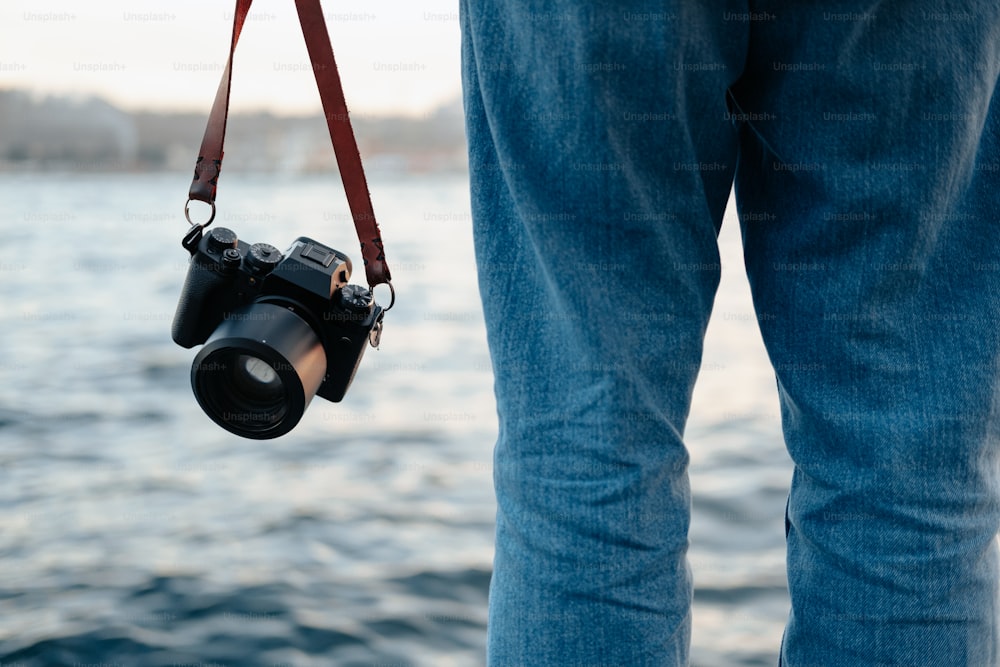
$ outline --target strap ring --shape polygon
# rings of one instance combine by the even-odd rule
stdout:
[[[385,313],[392,309],[395,303],[396,299],[396,293],[391,281],[387,281],[379,284],[384,284],[388,286],[390,290],[391,297],[389,305],[383,308],[383,313]],[[373,289],[378,286],[376,285],[372,287],[372,291]]]
[[[189,208],[190,204],[193,200],[192,197],[187,199],[184,210],[186,219],[192,227],[193,226],[198,225],[202,227],[207,227],[213,222],[216,216],[216,205],[214,201],[210,202],[203,202],[205,203],[209,203],[211,207],[211,213],[209,219],[203,223],[196,223],[192,221]]]

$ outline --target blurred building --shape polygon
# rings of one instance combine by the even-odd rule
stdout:
[[[148,170],[189,170],[197,154],[208,113],[126,112],[98,98],[41,97],[17,90],[0,90],[0,170],[51,169],[78,171]],[[467,161],[461,103],[457,100],[423,117],[351,115],[362,157],[376,169],[408,171],[464,170]],[[323,116],[280,117],[269,113],[233,114],[228,122],[226,142],[226,169],[290,173],[334,171],[337,167]]]

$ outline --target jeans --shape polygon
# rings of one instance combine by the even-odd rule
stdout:
[[[690,497],[683,432],[720,271],[717,238],[730,190],[735,189],[753,302],[777,382],[785,441],[794,465],[785,523],[791,611],[780,650],[784,667],[998,665],[998,528],[1000,524],[1000,99],[993,99],[1000,70],[1000,4],[994,0],[849,2],[682,0],[595,2],[563,0],[461,0],[463,75],[476,253],[500,422],[494,469],[497,504],[495,569],[491,585],[488,654],[490,665],[685,665],[689,658],[692,582],[686,558]]]

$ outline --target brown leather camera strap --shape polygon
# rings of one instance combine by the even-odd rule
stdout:
[[[374,212],[362,164],[321,6],[320,0],[296,0],[299,19],[312,65],[339,169],[359,240],[369,286],[391,282],[391,275],[384,256],[383,243]],[[194,177],[189,193],[189,199],[212,204],[213,210],[222,161],[232,75],[233,57],[238,40],[253,0],[237,0],[229,56],[211,111],[195,168]]]

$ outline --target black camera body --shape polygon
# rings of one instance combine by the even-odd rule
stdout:
[[[185,349],[204,344],[192,367],[192,384],[199,402],[211,418],[228,430],[252,438],[272,438],[287,432],[295,425],[314,394],[333,402],[341,401],[350,386],[367,345],[378,346],[384,312],[369,289],[348,283],[352,265],[347,255],[306,237],[298,237],[284,254],[266,243],[246,244],[230,229],[217,227],[204,234],[197,228],[185,238],[184,246],[192,255],[172,325],[172,339]]]

